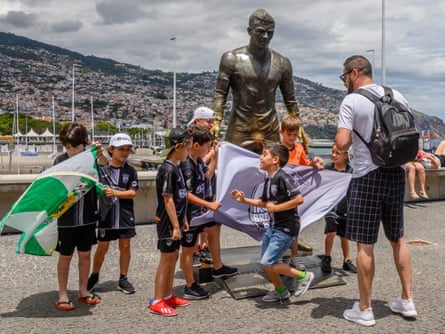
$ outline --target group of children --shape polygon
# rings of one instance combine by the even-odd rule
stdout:
[[[158,239],[158,245],[161,255],[155,278],[155,295],[149,306],[150,312],[166,316],[175,316],[177,312],[174,307],[188,305],[188,301],[172,294],[173,279],[180,246],[182,246],[180,261],[186,283],[184,290],[184,296],[188,299],[201,299],[209,297],[209,292],[203,289],[195,280],[193,274],[193,257],[200,233],[205,232],[208,239],[208,244],[213,261],[212,277],[217,278],[226,278],[237,274],[237,269],[223,264],[221,260],[220,249],[220,237],[221,225],[215,222],[208,223],[195,227],[189,224],[192,218],[202,215],[205,210],[216,211],[221,207],[221,203],[210,200],[211,181],[215,168],[210,168],[202,161],[210,151],[217,151],[217,146],[211,147],[213,142],[209,129],[193,124],[189,129],[175,128],[167,132],[164,152],[166,159],[157,172],[156,185],[158,204],[156,212]],[[217,156],[214,153],[210,166],[216,163]]]
[[[198,226],[190,226],[191,219],[201,215],[207,210],[217,211],[222,204],[213,200],[215,171],[218,147],[209,131],[215,115],[210,108],[201,107],[196,110],[188,129],[175,128],[167,131],[165,138],[165,150],[160,154],[166,158],[158,170],[156,180],[157,201],[156,222],[160,259],[155,275],[154,296],[148,307],[150,312],[164,316],[173,316],[177,314],[176,307],[189,306],[189,299],[201,299],[209,297],[209,293],[195,281],[193,273],[194,257],[197,251],[208,247],[210,260],[213,264],[212,274],[213,278],[226,278],[238,274],[237,269],[226,265],[221,261],[220,240],[221,226],[217,221]],[[54,304],[58,309],[66,311],[74,309],[74,304],[69,300],[66,289],[70,259],[76,247],[79,255],[79,301],[91,305],[100,303],[100,297],[91,292],[99,279],[99,273],[109,246],[110,241],[118,239],[120,254],[120,275],[118,288],[125,293],[134,293],[135,289],[127,278],[130,259],[130,239],[136,235],[134,220],[133,200],[138,188],[137,172],[126,162],[133,146],[130,137],[124,134],[113,135],[107,149],[110,159],[103,156],[101,144],[97,143],[100,181],[105,185],[105,195],[100,201],[99,211],[96,204],[94,190],[90,192],[90,200],[86,196],[59,219],[59,240],[58,249],[60,256],[58,267],[59,289],[59,300]],[[308,165],[318,169],[324,168],[322,159],[317,157],[308,161],[302,145],[296,142],[300,125],[298,119],[289,115],[284,117],[281,126],[282,143],[266,144],[260,157],[260,168],[266,172],[267,178],[261,198],[255,199],[245,197],[244,193],[236,189],[232,190],[232,198],[236,201],[250,205],[266,208],[271,217],[271,226],[267,229],[263,238],[261,252],[261,264],[275,288],[263,297],[263,302],[273,302],[290,298],[290,293],[281,281],[280,275],[294,277],[297,283],[294,295],[301,296],[308,290],[314,278],[314,273],[305,270],[304,265],[295,261],[300,221],[297,207],[305,201],[293,179],[280,168],[288,163]],[[356,271],[349,257],[349,245],[343,234],[345,209],[344,202],[326,218],[326,253],[322,260],[322,271],[331,272],[330,255],[335,234],[341,236],[344,259],[343,270]],[[55,163],[83,151],[88,143],[88,137],[84,127],[76,123],[70,123],[59,134],[66,151]],[[184,290],[184,299],[173,294],[173,281],[177,262],[179,258],[186,283]],[[334,145],[331,169],[344,172],[350,172],[347,153],[337,151]],[[94,258],[92,272],[88,280],[91,246],[96,243],[96,226],[97,216],[99,220],[97,236],[98,244]],[[289,265],[281,261],[283,254],[290,248],[293,256]],[[84,211],[84,204],[92,206]]]

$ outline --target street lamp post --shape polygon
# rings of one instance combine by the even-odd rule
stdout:
[[[94,125],[94,117],[93,100],[93,96],[91,96],[90,99],[91,115],[91,139],[94,143],[95,136]]]
[[[371,52],[372,54],[372,75],[375,80],[374,76],[375,66],[375,50],[373,49],[368,49],[370,50],[366,50],[366,52]]]
[[[79,64],[73,64],[72,69],[72,117],[71,121],[74,122],[75,120],[75,69],[76,65],[78,67],[82,66]]]
[[[55,130],[56,132],[55,125],[55,100],[53,95],[52,98],[52,122],[53,140],[53,154],[56,154],[57,150],[56,141],[56,135]]]
[[[25,112],[25,151],[28,152],[28,121],[27,112]]]
[[[174,60],[173,79],[173,128],[176,128],[176,37],[169,38],[174,42]]]
[[[381,49],[381,84],[384,85],[386,84],[386,77],[385,50],[385,43],[386,45],[385,36],[385,8],[385,0],[382,0],[382,33],[381,44],[382,42]]]

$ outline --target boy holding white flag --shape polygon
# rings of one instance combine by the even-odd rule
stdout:
[[[96,227],[98,214],[96,190],[93,187],[90,191],[58,218],[58,240],[56,249],[60,254],[57,269],[59,288],[59,296],[58,301],[54,304],[57,309],[61,311],[70,311],[75,309],[74,305],[70,300],[68,294],[68,277],[70,265],[75,250],[77,247],[78,256],[79,288],[78,301],[90,305],[100,304],[101,300],[97,295],[90,293],[87,289],[87,284],[90,265],[90,254],[92,245],[96,243]],[[87,130],[83,125],[76,123],[68,123],[62,129],[59,134],[60,141],[64,147],[66,152],[58,156],[53,164],[57,164],[70,158],[84,151],[89,142]],[[99,153],[102,151],[100,144],[96,144]]]

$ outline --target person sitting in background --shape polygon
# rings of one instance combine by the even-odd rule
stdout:
[[[414,161],[408,162],[406,165],[406,170],[408,174],[408,183],[410,195],[410,199],[417,200],[421,198],[426,199],[430,199],[426,191],[425,186],[426,180],[425,169],[435,168],[439,168],[441,165],[439,158],[433,154],[429,153],[419,150],[417,155]],[[418,195],[415,189],[415,183],[416,173],[419,184],[420,189]]]
[[[407,181],[408,181],[409,190],[410,198],[414,200],[420,199],[420,197],[417,193],[415,189],[415,185],[416,173],[418,181],[420,190],[419,192],[422,197],[428,196],[425,189],[425,182],[426,178],[425,173],[425,169],[422,163],[416,159],[416,160],[406,163],[406,171],[408,175]]]
[[[435,154],[426,152],[422,150],[419,150],[417,155],[421,162],[427,170],[428,169],[436,169],[441,167],[442,165],[441,158]]]
[[[437,147],[434,153],[434,154],[439,160],[441,164],[442,165],[437,168],[440,168],[441,166],[445,166],[445,140],[442,140]]]

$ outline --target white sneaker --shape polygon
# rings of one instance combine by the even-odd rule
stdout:
[[[314,278],[314,274],[311,272],[306,272],[306,276],[304,279],[298,280],[297,281],[298,285],[294,294],[294,296],[298,297],[301,296],[306,293],[310,286]]]
[[[400,298],[402,297],[398,297],[396,301],[391,303],[390,308],[393,312],[401,314],[404,317],[415,317],[417,316],[417,312],[416,310],[412,299],[404,300]]]
[[[269,292],[262,298],[263,302],[273,302],[285,300],[289,299],[290,295],[289,291],[286,288],[286,290],[281,293],[280,293],[275,290]]]
[[[343,314],[343,317],[347,320],[354,322],[363,326],[373,326],[376,324],[372,308],[368,308],[368,310],[366,311],[361,311],[359,306],[359,302],[357,300],[353,305],[352,309],[346,309]]]

